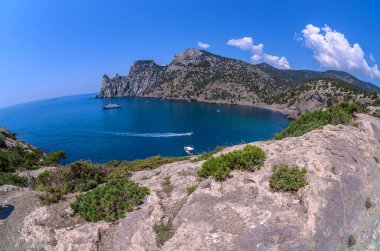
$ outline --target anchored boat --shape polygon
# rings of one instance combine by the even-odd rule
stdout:
[[[193,152],[194,150],[194,148],[189,146],[185,146],[184,149],[187,154],[192,155],[195,153]]]
[[[111,104],[111,103],[103,107],[103,109],[115,109],[123,107],[122,106],[118,104]]]

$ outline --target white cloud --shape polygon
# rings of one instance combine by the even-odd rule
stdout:
[[[199,47],[203,49],[207,49],[211,46],[210,45],[206,43],[199,42],[197,43],[198,47]]]
[[[242,50],[246,50],[251,52],[252,53],[251,60],[256,63],[265,62],[270,64],[275,67],[282,69],[290,69],[290,67],[289,63],[285,57],[281,57],[268,54],[264,52],[264,45],[262,44],[255,45],[254,46],[252,37],[242,37],[244,38],[236,39],[230,39],[227,43],[227,44],[241,49]]]
[[[373,78],[380,78],[380,72],[377,65],[369,66],[365,59],[365,55],[362,49],[358,43],[350,44],[343,34],[332,29],[326,25],[320,28],[310,24],[302,31],[302,35],[305,46],[314,51],[314,58],[319,62],[322,67],[339,70],[352,71],[359,71]]]
[[[370,52],[369,57],[372,62],[376,62],[376,60],[372,53],[371,54]]]

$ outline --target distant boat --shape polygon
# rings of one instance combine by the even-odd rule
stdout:
[[[103,109],[112,109],[121,108],[122,106],[118,104],[111,104],[111,103],[103,107]]]
[[[184,149],[187,154],[191,155],[195,154],[193,152],[194,148],[189,146],[185,146]]]

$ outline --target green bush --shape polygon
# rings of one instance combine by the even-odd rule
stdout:
[[[369,208],[373,207],[373,204],[370,198],[366,198],[365,205],[366,209],[371,209]]]
[[[295,165],[289,167],[288,165],[281,165],[272,167],[272,174],[269,179],[270,187],[276,191],[297,191],[303,187],[307,185],[307,180],[306,175],[307,171],[305,168],[301,169]]]
[[[109,181],[103,186],[97,188],[85,194],[78,196],[75,202],[71,203],[71,208],[83,218],[89,221],[95,222],[100,220],[113,221],[125,216],[126,212],[132,211],[134,207],[143,203],[143,198],[149,194],[149,189],[145,187],[141,187],[132,181],[125,178],[121,179],[113,179]]]
[[[336,125],[339,124],[349,124],[353,117],[353,113],[361,109],[359,105],[354,103],[352,104],[348,104],[334,105],[330,107],[325,110],[319,110],[307,113],[302,115],[297,119],[291,122],[289,126],[281,132],[275,135],[275,139],[277,140],[289,137],[295,137],[300,136],[306,133],[311,131],[322,127],[328,124]]]
[[[63,192],[66,194],[72,192],[82,191],[87,191],[97,186],[97,185],[106,181],[107,171],[100,166],[94,165],[81,161],[76,162],[72,163],[67,167],[63,171],[62,179],[63,183]]]
[[[0,172],[14,172],[15,170],[11,162],[10,156],[8,152],[2,151],[0,149]]]
[[[4,174],[0,174],[0,186],[5,185],[12,185],[16,186],[25,187],[27,186],[28,182],[27,178],[19,176],[14,174],[8,173],[2,173]]]
[[[52,172],[46,171],[39,175],[36,180],[37,186],[37,190],[45,192],[39,197],[43,203],[51,204],[57,202],[66,194],[74,192],[81,192],[88,191],[97,187],[98,185],[107,181],[108,169],[100,165],[95,165],[82,161],[78,161],[70,164],[70,165],[59,168]]]
[[[350,235],[349,235],[348,239],[348,243],[347,244],[349,248],[353,247],[356,243],[356,239],[352,234]]]
[[[59,164],[62,160],[66,158],[66,152],[64,151],[58,151],[56,152],[51,152],[47,155],[42,163],[43,166],[55,165]]]
[[[174,231],[173,227],[169,224],[166,225],[162,224],[157,224],[153,226],[153,230],[155,231],[156,235],[156,242],[158,246],[162,246],[166,241],[173,237],[174,233]]]
[[[265,158],[265,152],[261,148],[254,146],[248,145],[242,150],[236,151],[225,154],[218,157],[212,157],[203,163],[202,168],[198,170],[197,175],[204,178],[211,176],[214,177],[218,181],[222,181],[226,179],[229,175],[232,170],[237,169],[243,171],[245,170],[250,171],[254,171],[258,169],[263,165]]]
[[[58,202],[62,199],[63,195],[62,191],[54,187],[46,187],[45,190],[46,191],[38,196],[38,197],[42,203],[46,205],[50,205]]]
[[[0,148],[7,148],[7,145],[3,137],[4,136],[0,136]]]

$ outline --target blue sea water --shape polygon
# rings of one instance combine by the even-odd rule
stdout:
[[[100,163],[112,160],[133,160],[156,155],[167,156],[185,156],[183,146],[194,146],[196,154],[211,150],[220,145],[229,145],[269,139],[288,125],[289,121],[286,117],[277,112],[254,107],[200,103],[189,103],[185,101],[165,101],[157,99],[139,98],[95,99],[93,94],[87,94],[33,102],[0,109],[0,126],[5,126],[17,134],[19,138],[38,147],[46,152],[61,150],[66,150],[68,157],[67,162],[82,159]],[[121,104],[122,109],[103,110],[103,106],[111,102]]]

